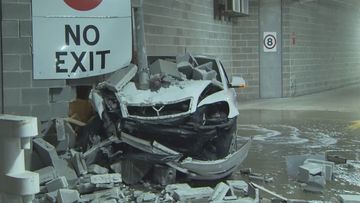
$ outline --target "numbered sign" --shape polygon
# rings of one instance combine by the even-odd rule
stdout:
[[[277,52],[277,33],[275,32],[264,32],[263,42],[264,52]]]

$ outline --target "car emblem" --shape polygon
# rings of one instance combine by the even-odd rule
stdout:
[[[160,111],[166,106],[164,105],[160,106],[160,108],[156,108],[155,104],[153,107],[152,105],[153,110],[155,110],[157,114],[157,116],[160,116]]]

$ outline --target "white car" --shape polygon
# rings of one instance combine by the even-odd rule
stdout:
[[[94,105],[101,118],[105,112],[111,120],[115,121],[119,132],[127,136],[127,143],[143,151],[144,146],[134,145],[136,139],[138,144],[144,141],[151,143],[155,142],[179,154],[183,157],[189,157],[194,160],[206,163],[212,160],[221,160],[225,162],[231,160],[235,163],[222,164],[228,167],[222,171],[198,174],[199,179],[214,179],[223,177],[240,164],[236,158],[228,157],[237,154],[238,159],[243,159],[247,154],[248,147],[241,152],[236,154],[236,128],[238,114],[235,88],[245,87],[245,81],[240,77],[233,77],[231,83],[222,64],[219,59],[203,56],[192,56],[188,54],[183,57],[158,59],[150,66],[150,89],[144,90],[139,89],[136,74],[138,70],[136,66],[132,65],[114,74],[106,81],[98,86],[97,90],[93,91],[91,96],[94,103],[103,103],[107,105]],[[179,162],[175,162],[178,168],[186,167]],[[128,138],[133,136],[131,143]]]

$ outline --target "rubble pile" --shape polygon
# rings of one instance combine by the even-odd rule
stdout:
[[[43,131],[43,135],[33,140],[33,149],[31,166],[40,177],[40,193],[36,195],[36,202],[58,202],[62,203],[81,202],[175,202],[202,201],[221,202],[240,199],[234,193],[235,189],[241,191],[241,194],[247,196],[248,187],[246,183],[241,181],[228,181],[227,184],[221,183],[214,189],[206,187],[193,188],[186,184],[175,184],[176,180],[176,169],[162,165],[156,164],[151,175],[152,184],[145,183],[141,179],[148,170],[146,165],[138,165],[128,160],[123,160],[116,158],[120,151],[111,150],[124,143],[118,137],[112,136],[103,140],[94,135],[90,138],[92,139],[85,148],[83,144],[78,145],[79,138],[77,133],[74,128],[80,129],[77,122],[72,122],[72,120],[59,118],[49,121],[47,128]],[[143,191],[137,190],[129,187],[129,183],[143,183],[140,187]],[[254,199],[248,197],[243,200],[247,200]],[[122,174],[127,174],[124,178]],[[131,175],[136,176],[140,177],[131,177]]]

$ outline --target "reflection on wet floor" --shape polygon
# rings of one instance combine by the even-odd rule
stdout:
[[[238,120],[238,141],[241,143],[253,136],[254,140],[248,158],[241,167],[251,168],[256,172],[264,174],[268,174],[274,177],[274,183],[261,183],[266,187],[282,195],[290,198],[310,200],[328,201],[339,194],[360,194],[360,130],[350,130],[351,121],[359,119],[356,115],[349,113],[327,112],[279,111],[263,110],[261,111],[253,110],[240,111],[240,116]],[[315,154],[323,154],[325,153],[339,155],[344,157],[350,160],[348,164],[336,165],[334,179],[335,180],[327,182],[326,188],[322,194],[305,193],[301,188],[300,184],[295,181],[288,178],[286,167],[286,156],[292,155]],[[240,172],[236,172],[233,178],[238,179],[242,179]]]

